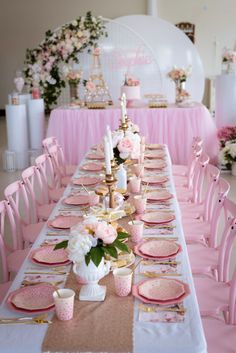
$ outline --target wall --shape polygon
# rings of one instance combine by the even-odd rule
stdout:
[[[111,18],[132,14],[146,14],[146,0],[42,0],[38,1],[34,0],[1,0],[0,15],[0,42],[1,46],[0,65],[0,109],[4,108],[7,98],[7,94],[13,90],[13,78],[16,70],[22,67],[26,48],[34,48],[44,38],[44,34],[47,29],[53,29],[92,9],[93,14]],[[206,76],[214,75],[220,72],[221,51],[224,46],[234,48],[236,37],[236,27],[235,23],[236,13],[236,7],[235,0],[157,0],[158,4],[158,13],[160,17],[172,23],[187,21],[195,23],[196,27],[196,45],[202,58]]]

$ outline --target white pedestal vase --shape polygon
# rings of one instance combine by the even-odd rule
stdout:
[[[33,150],[41,150],[42,148],[42,141],[44,138],[45,125],[44,104],[44,100],[42,99],[30,99],[28,102],[28,116],[29,128],[30,148]]]
[[[7,130],[8,150],[16,152],[16,169],[22,169],[28,167],[28,134],[27,119],[26,106],[24,103],[19,105],[6,105],[6,114]]]
[[[89,265],[86,265],[85,261],[78,264],[74,264],[73,270],[76,275],[79,275],[82,280],[86,282],[86,284],[82,286],[80,291],[79,298],[82,301],[104,301],[106,293],[106,286],[98,285],[98,281],[109,273],[110,269],[110,262],[104,263],[104,259],[103,257],[98,267],[91,261],[90,261]]]
[[[234,176],[236,176],[236,162],[233,162],[231,168],[231,174]]]

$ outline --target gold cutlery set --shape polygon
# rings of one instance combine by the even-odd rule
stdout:
[[[188,310],[182,306],[177,305],[168,307],[162,306],[157,306],[159,305],[154,306],[143,304],[139,304],[138,309],[139,307],[139,310],[147,313],[151,313],[158,312],[162,311],[175,312],[182,314],[183,314]]]
[[[48,314],[44,314],[42,315],[41,315],[33,317],[12,317],[6,318],[8,317],[2,318],[0,318],[0,325],[3,324],[3,325],[14,324],[50,324],[53,322],[49,320],[48,319]]]

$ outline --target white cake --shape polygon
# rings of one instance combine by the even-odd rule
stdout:
[[[141,98],[140,89],[140,85],[134,86],[123,85],[122,87],[121,85],[121,97],[124,92],[126,96],[127,101],[128,100],[139,100]]]

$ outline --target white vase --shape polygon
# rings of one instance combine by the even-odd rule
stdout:
[[[82,263],[74,264],[73,268],[73,272],[87,283],[81,287],[79,298],[80,300],[93,301],[102,301],[105,299],[106,291],[106,286],[98,285],[98,281],[109,273],[110,269],[110,262],[105,262],[103,257],[98,267],[91,261],[87,266],[84,260]]]
[[[233,162],[231,168],[231,174],[234,176],[236,176],[236,162]]]

